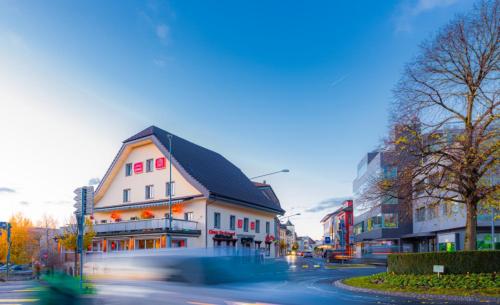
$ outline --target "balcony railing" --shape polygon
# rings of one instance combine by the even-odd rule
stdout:
[[[115,222],[113,223],[104,223],[94,224],[93,228],[96,233],[126,232],[149,230],[169,229],[169,220],[165,218],[157,218],[159,219],[136,220]],[[194,231],[198,230],[198,222],[176,219],[172,219],[172,226],[171,231]]]

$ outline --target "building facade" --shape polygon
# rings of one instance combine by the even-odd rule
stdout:
[[[353,183],[353,191],[354,195],[353,206],[354,227],[355,253],[356,257],[384,257],[391,252],[411,251],[411,245],[403,243],[401,236],[412,233],[412,220],[410,204],[405,201],[399,200],[395,198],[367,200],[362,198],[363,194],[369,187],[373,180],[381,176],[388,179],[397,179],[398,175],[398,169],[391,164],[391,151],[386,151],[379,150],[369,153],[359,162],[357,169],[357,176]]]
[[[132,251],[138,249],[155,249],[173,247],[201,248],[206,247],[229,247],[259,249],[271,258],[276,255],[275,241],[277,232],[275,217],[284,213],[275,194],[269,186],[258,187],[246,177],[236,166],[219,154],[171,134],[155,126],[151,126],[126,140],[96,190],[92,217],[96,236],[92,245],[92,252]],[[270,198],[271,191],[275,198]]]
[[[330,249],[335,250],[345,255],[353,256],[354,247],[353,224],[354,226],[353,213],[353,200],[345,200],[339,208],[333,212],[326,215],[321,221],[323,228],[323,249]]]

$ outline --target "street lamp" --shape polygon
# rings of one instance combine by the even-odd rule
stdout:
[[[265,174],[249,178],[251,179],[251,180],[262,177],[271,175],[279,173],[287,173],[291,171],[288,169],[283,169],[279,171],[278,171]]]

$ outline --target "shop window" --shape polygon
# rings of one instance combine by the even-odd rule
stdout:
[[[153,164],[154,160],[153,159],[150,159],[146,160],[146,172],[152,172],[153,170]]]
[[[236,217],[234,215],[230,215],[230,225],[229,229],[231,230],[235,230],[236,222]]]
[[[383,227],[386,228],[397,228],[398,226],[398,214],[396,213],[385,213],[387,214],[383,214]]]
[[[171,196],[175,196],[175,181],[172,181],[172,183],[168,182],[166,184],[166,195],[168,198],[171,194]]]
[[[145,190],[145,199],[153,199],[154,197],[154,186],[152,185],[146,185]]]
[[[131,189],[124,189],[123,192],[123,202],[125,203],[130,202],[130,195]]]
[[[214,228],[216,228],[220,229],[221,227],[221,214],[217,212],[215,212],[214,215]]]
[[[131,176],[132,174],[132,163],[127,163],[125,166],[125,176]]]

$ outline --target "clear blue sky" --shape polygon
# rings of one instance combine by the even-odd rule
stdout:
[[[251,176],[288,167],[292,172],[268,178],[289,213],[303,211],[302,216],[296,219],[298,233],[319,237],[321,230],[318,220],[330,209],[315,213],[303,213],[325,199],[350,196],[357,163],[364,154],[375,147],[387,131],[387,111],[391,98],[391,91],[405,64],[416,54],[418,44],[447,22],[458,12],[467,11],[472,5],[472,1],[458,0],[371,1],[153,1],[20,1],[0,0],[0,105],[8,117],[0,127],[1,136],[18,144],[0,152],[1,161],[20,165],[9,167],[0,176],[0,188],[10,188],[12,192],[0,192],[0,201],[8,202],[12,209],[4,210],[3,218],[18,210],[32,212],[53,210],[61,219],[71,212],[72,189],[94,177],[102,177],[123,139],[148,126],[153,124],[223,154]],[[26,163],[26,158],[35,158],[33,163]],[[36,162],[52,164],[36,167]],[[44,189],[43,196],[32,193]]]

